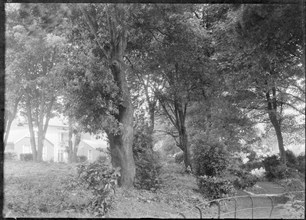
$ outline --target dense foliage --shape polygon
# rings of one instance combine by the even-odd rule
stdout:
[[[24,153],[26,154],[20,154],[20,160],[25,161],[32,161],[33,159],[33,154],[29,153]]]
[[[151,137],[148,133],[148,129],[145,125],[142,129],[138,129],[134,137],[133,150],[134,157],[136,165],[136,170],[135,183],[134,183],[136,187],[141,189],[152,190],[154,191],[159,188],[161,182],[160,177],[161,162],[160,159],[159,154],[152,149],[152,141]]]
[[[117,170],[113,169],[108,165],[104,163],[104,161],[98,160],[94,162],[89,164],[80,164],[78,167],[78,176],[80,183],[84,184],[88,190],[89,189],[93,193],[93,197],[90,202],[89,207],[93,213],[97,216],[103,216],[107,213],[110,208],[112,204],[113,198],[114,195],[118,177],[120,174]]]
[[[303,156],[296,157],[293,153],[292,151],[288,150],[286,152],[287,161],[286,165],[282,164],[280,160],[279,155],[273,155],[265,158],[263,161],[264,168],[266,169],[266,175],[268,179],[276,179],[295,178],[299,178],[300,175],[299,172],[303,173],[303,170],[305,173],[305,167],[304,169],[305,163],[305,157]]]
[[[219,143],[205,143],[204,140],[198,140],[196,147],[195,145],[194,154],[194,171],[195,175],[202,176],[204,175],[209,176],[218,176],[225,172],[226,169],[229,163],[229,154],[226,149],[226,148],[223,144]]]
[[[233,184],[228,178],[211,176],[199,176],[197,180],[200,192],[204,195],[209,199],[212,200],[222,198],[227,196],[234,195],[235,190]]]
[[[305,53],[302,29],[302,13],[295,4],[281,5],[255,5],[149,4],[6,4],[6,82],[5,143],[12,123],[18,112],[25,117],[29,128],[33,160],[42,161],[43,143],[50,119],[57,114],[69,117],[69,145],[68,151],[72,152],[72,126],[77,127],[78,144],[82,131],[97,135],[106,134],[109,143],[112,167],[120,168],[119,185],[155,190],[159,184],[160,160],[153,148],[153,137],[157,131],[173,138],[166,152],[181,152],[175,155],[175,161],[184,163],[186,170],[190,167],[194,174],[201,179],[200,188],[208,187],[215,182],[210,177],[218,178],[227,171],[235,153],[250,149],[246,164],[240,160],[234,173],[236,180],[234,184],[238,189],[254,185],[256,178],[249,173],[264,166],[268,179],[283,178],[297,174],[297,170],[304,173],[305,157],[297,157],[285,149],[289,145],[302,144],[305,125],[305,91],[304,62]],[[268,136],[276,137],[280,158],[273,156],[261,161],[255,152],[263,146],[263,140]],[[97,168],[82,164],[82,169],[88,173]],[[220,180],[220,195],[225,182]],[[139,120],[146,121],[146,126],[139,125]],[[158,121],[162,125],[160,130],[155,127]],[[83,162],[87,159],[82,156],[79,160]]]

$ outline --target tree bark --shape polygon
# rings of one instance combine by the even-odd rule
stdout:
[[[33,161],[37,161],[37,156],[36,143],[34,130],[33,125],[32,111],[31,107],[30,98],[28,94],[27,95],[26,105],[27,109],[27,116],[29,129],[30,135],[30,140],[31,146],[33,157]]]
[[[188,143],[188,136],[185,123],[185,119],[186,113],[181,102],[177,102],[175,106],[175,110],[177,113],[178,118],[177,119],[179,127],[179,142],[180,146],[184,153],[184,162],[186,170],[189,166],[192,170],[191,158],[191,154],[190,149]]]
[[[110,142],[110,148],[112,160],[112,165],[115,167],[121,167],[121,176],[119,182],[119,186],[129,187],[133,187],[133,185],[135,174],[135,164],[133,156],[132,148],[133,140],[133,108],[129,90],[128,88],[124,70],[119,62],[114,61],[111,68],[115,79],[120,89],[123,100],[119,107],[119,113],[116,117],[119,123],[122,124],[122,127],[119,135],[108,134]]]
[[[72,127],[72,120],[70,116],[69,117],[68,121],[69,119],[68,125],[69,123],[68,136],[68,162],[71,163],[73,162],[73,149],[72,136],[73,132]]]
[[[15,117],[17,113],[18,105],[22,97],[22,95],[20,96],[15,100],[13,110],[11,114],[4,118],[7,118],[7,121],[5,123],[5,127],[4,144],[4,150],[5,148],[6,147],[9,134],[12,123],[13,122]]]
[[[77,130],[75,130],[74,134],[75,134],[73,147],[72,152],[72,162],[77,162],[77,153],[78,149],[81,139],[81,133]]]
[[[125,52],[127,41],[127,27],[124,27],[123,23],[119,24],[118,20],[113,18],[108,12],[106,13],[108,22],[109,38],[110,48],[106,49],[99,41],[97,36],[98,26],[97,19],[94,14],[89,14],[84,7],[80,7],[83,14],[92,34],[95,36],[95,40],[98,45],[101,52],[105,57],[112,72],[113,77],[118,87],[123,101],[119,106],[119,113],[115,116],[121,126],[120,133],[118,134],[113,134],[108,132],[108,136],[110,145],[111,157],[112,164],[115,168],[120,167],[121,169],[121,176],[119,182],[119,186],[128,187],[126,188],[133,187],[133,185],[135,174],[135,164],[132,151],[133,137],[133,108],[129,89],[127,85],[125,63],[124,65],[123,59]],[[114,4],[115,13],[118,6]],[[121,29],[117,27],[121,25]]]
[[[266,96],[268,113],[269,118],[273,126],[276,133],[280,155],[281,162],[284,164],[286,164],[286,156],[281,129],[280,121],[278,120],[277,113],[276,94],[276,90],[274,86],[272,89],[272,100],[270,97],[270,91],[266,92]]]

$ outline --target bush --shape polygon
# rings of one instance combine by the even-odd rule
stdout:
[[[297,169],[299,165],[298,162],[297,158],[292,151],[288,150],[286,150],[286,163],[288,167],[295,169]]]
[[[80,183],[84,184],[87,189],[91,190],[94,196],[91,201],[89,206],[92,212],[97,216],[104,216],[108,211],[112,205],[113,197],[117,183],[117,180],[120,175],[119,170],[112,168],[100,161],[96,161],[89,164],[82,164],[78,166],[78,175]]]
[[[155,190],[159,188],[160,184],[160,179],[159,179],[161,167],[160,160],[158,153],[153,151],[152,146],[152,140],[149,132],[145,129],[141,130],[138,130],[134,137],[133,148],[134,160],[135,158],[136,172],[135,181],[134,183],[136,188],[144,189],[149,190]]]
[[[96,160],[102,162],[106,162],[107,160],[107,156],[103,155],[99,155],[101,156],[98,156]]]
[[[298,165],[298,161],[292,152],[288,151],[286,151],[287,159],[287,165],[282,164],[278,155],[274,155],[267,157],[263,160],[264,167],[266,171],[266,177],[270,180],[276,179],[293,178],[298,178],[299,176],[297,169]]]
[[[29,153],[25,153],[27,154],[20,154],[20,160],[25,161],[32,161],[33,159],[33,154]]]
[[[231,175],[235,176],[232,181],[235,188],[238,189],[245,189],[245,188],[254,186],[258,180],[258,177],[257,177],[246,170],[238,167],[232,167],[228,170]]]
[[[146,153],[142,153],[142,157],[136,160],[136,166],[135,187],[137,188],[149,190],[153,190],[154,191],[158,189],[160,185],[160,180],[159,175],[160,177],[161,164],[160,164],[158,156],[156,152],[152,152],[148,151]]]
[[[229,154],[226,150],[224,145],[220,143],[201,143],[201,141],[199,141],[194,150],[194,171],[195,175],[200,176],[216,176],[222,174],[226,169],[229,163],[229,159],[230,155]]]
[[[235,190],[233,185],[231,181],[229,179],[220,177],[202,176],[198,176],[197,181],[197,182],[200,192],[211,200],[222,198],[226,196],[230,196],[234,194]]]
[[[77,156],[77,161],[82,163],[83,162],[87,161],[87,157],[83,155],[79,156]]]
[[[17,154],[13,152],[9,152],[5,153],[5,159],[8,160],[15,160],[17,156]]]
[[[248,171],[254,170],[255,169],[259,169],[264,166],[262,161],[248,161],[247,163],[242,165],[242,168],[247,170]]]
[[[248,187],[253,187],[256,183],[258,180],[258,178],[256,176],[249,173],[248,173],[244,174],[245,175],[239,177],[234,180],[233,184],[236,189],[244,189]]]
[[[298,171],[304,174],[305,174],[305,155],[299,155],[297,158],[298,164],[298,168],[297,166]]]

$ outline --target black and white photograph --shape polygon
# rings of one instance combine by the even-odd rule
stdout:
[[[140,218],[185,219],[220,218],[243,219],[305,219],[305,84],[306,0],[171,0],[57,1],[11,1],[4,2],[3,21],[4,38],[3,105],[3,185],[2,218]]]

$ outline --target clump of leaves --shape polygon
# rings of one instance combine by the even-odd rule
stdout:
[[[287,158],[287,162],[286,165],[281,163],[279,156],[280,155],[274,155],[267,157],[263,160],[263,164],[266,171],[266,177],[270,180],[276,179],[293,178],[298,178],[299,176],[297,169],[298,165],[298,161],[294,154],[290,151],[287,150],[286,153]]]
[[[200,176],[206,175],[209,176],[216,176],[222,174],[226,169],[229,163],[229,154],[224,145],[220,143],[217,142],[213,143],[204,143],[200,140],[198,140],[198,142],[195,148],[194,149],[194,169],[195,175]]]
[[[157,152],[153,151],[152,146],[152,139],[150,134],[144,125],[143,127],[145,129],[138,129],[134,137],[133,148],[133,152],[135,160],[136,167],[135,186],[136,187],[141,189],[152,190],[154,191],[158,189],[160,185],[160,180],[159,176],[160,176],[161,167],[160,158]]]
[[[89,164],[80,164],[78,167],[78,176],[81,183],[85,185],[87,189],[91,190],[93,197],[89,205],[90,210],[97,216],[105,216],[109,209],[111,208],[115,191],[115,188],[117,184],[118,177],[120,176],[119,169],[115,169],[106,164],[103,161],[99,160]]]
[[[299,165],[298,167],[298,171],[305,175],[305,153],[304,155],[302,154],[298,156],[297,159]]]
[[[5,159],[8,160],[15,160],[17,158],[17,154],[13,152],[6,152],[4,155]]]
[[[20,154],[20,160],[25,161],[32,161],[33,159],[33,154],[29,153],[24,153],[26,154]]]
[[[199,187],[200,192],[204,195],[209,199],[212,200],[222,198],[229,195],[234,195],[235,191],[234,187],[231,181],[227,178],[219,177],[207,176],[203,175],[205,176],[200,176],[197,178],[197,182]]]
[[[242,165],[237,165],[236,163],[236,166],[231,166],[228,168],[228,172],[231,176],[235,176],[232,179],[233,184],[236,189],[244,189],[248,187],[253,187],[259,179],[258,177],[252,174],[246,169],[244,169]]]
[[[194,148],[194,172],[197,177],[197,182],[200,192],[204,195],[210,199],[218,199],[224,197],[228,195],[232,195],[235,191],[232,181],[232,179],[223,176],[226,172],[227,168],[229,164],[229,159],[230,155],[225,146],[221,143],[215,142],[209,143],[205,143],[201,140],[197,140],[197,144]]]

